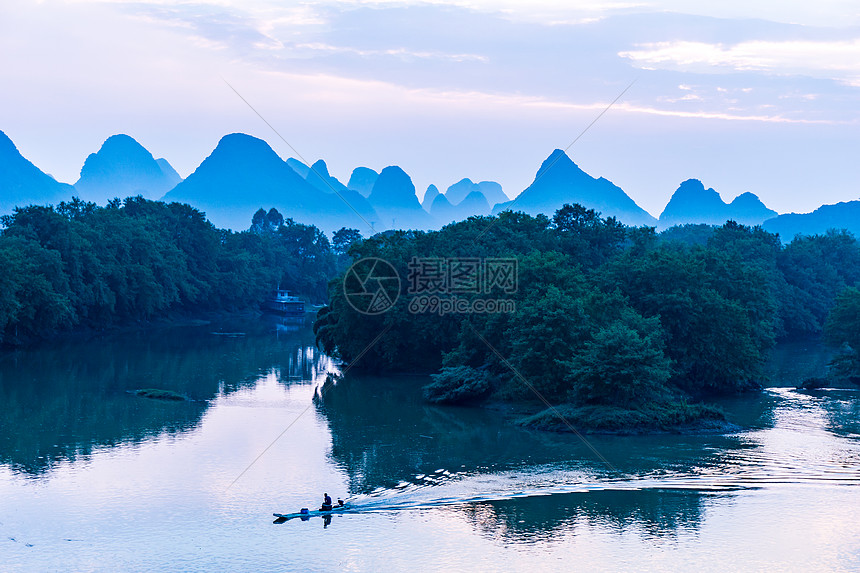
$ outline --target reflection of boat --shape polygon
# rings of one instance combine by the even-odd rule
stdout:
[[[287,290],[278,289],[264,302],[264,310],[279,314],[291,316],[303,315],[305,311],[305,304],[303,300],[289,294]]]
[[[348,504],[341,506],[335,506],[330,510],[322,511],[324,510],[316,510],[286,514],[277,513],[273,513],[273,516],[279,519],[287,519],[300,518],[305,519],[318,516],[329,516],[334,514],[345,513],[349,508]]]
[[[278,333],[282,333],[296,332],[302,329],[305,323],[305,315],[300,315],[289,314],[273,317],[275,330]]]

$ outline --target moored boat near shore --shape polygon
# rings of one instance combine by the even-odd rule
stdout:
[[[288,290],[278,289],[267,299],[264,304],[265,311],[283,315],[294,316],[303,315],[305,311],[305,302],[298,297],[290,295]]]

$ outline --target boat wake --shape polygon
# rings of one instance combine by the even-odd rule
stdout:
[[[535,468],[528,472],[509,472],[497,474],[458,476],[442,469],[428,475],[419,475],[411,482],[403,482],[392,488],[378,489],[368,494],[356,495],[349,499],[350,513],[388,512],[407,510],[418,510],[548,496],[607,491],[693,491],[705,495],[769,487],[831,485],[860,486],[860,465],[853,468],[836,469],[821,475],[800,475],[790,472],[727,473],[723,475],[694,474],[684,475],[659,475],[611,479],[600,478],[547,468]]]
[[[773,411],[774,417],[772,426],[745,432],[737,436],[733,447],[700,447],[696,455],[677,465],[611,473],[575,460],[497,471],[487,468],[453,471],[443,468],[413,476],[391,487],[383,487],[348,498],[349,513],[387,512],[429,509],[537,497],[607,491],[690,491],[706,495],[762,488],[860,486],[860,440],[842,424],[834,426],[833,419],[822,406],[843,408],[831,397],[817,398],[784,389],[772,389],[781,402]],[[850,395],[847,404],[855,404],[855,395]]]
[[[841,405],[833,396],[812,397],[781,388],[770,390],[781,401],[774,411],[774,422],[771,427],[746,432],[738,437],[737,447],[704,452],[699,459],[685,465],[617,475],[596,472],[579,463],[555,463],[499,472],[454,472],[441,468],[426,474],[420,474],[389,488],[379,488],[367,494],[353,496],[349,501],[356,510],[364,512],[433,508],[545,496],[605,491],[682,490],[710,494],[765,488],[788,487],[805,487],[860,486],[860,441],[857,434],[841,424],[834,424],[834,418],[827,408],[839,412],[856,404],[856,393],[846,394]]]

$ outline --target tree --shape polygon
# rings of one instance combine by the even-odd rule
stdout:
[[[561,243],[561,248],[563,252],[577,256],[578,260],[587,266],[595,266],[604,262],[619,253],[626,237],[627,228],[613,217],[601,218],[599,213],[591,209],[587,209],[579,204],[566,204],[553,216],[553,224]]]
[[[837,232],[832,230],[824,235],[798,236],[779,254],[778,267],[786,285],[780,294],[780,316],[789,334],[821,334],[828,313],[834,305],[837,295],[847,286],[857,286],[860,282],[860,245],[853,236],[845,231]]]
[[[70,300],[68,284],[63,272],[61,259],[56,251],[43,248],[33,240],[19,237],[0,237],[0,261],[3,265],[4,271],[0,284],[4,293],[0,298],[0,341],[18,343],[41,337],[56,330],[73,324],[76,318],[74,308]]]
[[[284,223],[284,218],[279,212],[276,208],[272,207],[266,215],[265,218],[265,222],[270,230],[275,231],[279,229]]]
[[[825,340],[833,345],[849,344],[852,348],[860,349],[860,289],[853,287],[847,287],[836,297],[836,302],[828,316],[825,327]]]
[[[509,360],[517,375],[500,370],[509,379],[508,392],[512,395],[530,395],[529,388],[524,386],[520,375],[535,389],[550,399],[565,399],[570,389],[569,362],[582,346],[593,327],[593,322],[586,307],[586,301],[570,292],[566,292],[555,286],[549,286],[546,291],[536,293],[522,302],[509,326],[507,334],[510,342],[501,346],[510,348]]]
[[[832,372],[838,377],[842,377],[860,380],[860,336],[860,288],[849,287],[843,290],[837,297],[835,305],[829,314],[825,326],[825,340],[831,345],[840,347],[838,354],[831,363]]]
[[[266,231],[266,212],[262,207],[256,211],[252,217],[250,231],[257,234],[260,234]]]
[[[292,281],[289,288],[314,300],[325,300],[327,282],[334,274],[334,259],[327,237],[315,227],[285,222],[277,210],[260,211],[253,217],[265,232],[233,233],[216,229],[199,210],[185,204],[150,201],[140,197],[113,200],[104,208],[75,199],[53,207],[31,206],[19,208],[1,220],[5,228],[0,235],[0,266],[4,271],[0,281],[0,342],[23,343],[76,325],[99,328],[122,322],[148,320],[175,311],[228,310],[258,308],[266,295],[279,281]]]
[[[335,232],[333,235],[331,243],[333,251],[337,256],[344,255],[348,252],[350,246],[362,239],[360,232],[356,229],[342,227],[342,228]]]
[[[748,387],[761,373],[766,351],[773,343],[773,295],[757,266],[748,264],[738,254],[723,252],[722,248],[694,246],[671,242],[658,245],[654,250],[639,254],[630,250],[606,265],[601,279],[605,289],[616,287],[629,298],[630,304],[645,317],[657,317],[666,333],[666,354],[674,363],[673,383],[682,389],[693,392],[729,392]]]
[[[576,401],[593,404],[608,404],[628,407],[644,401],[658,399],[665,391],[665,384],[672,375],[671,362],[663,353],[662,331],[656,318],[644,319],[631,311],[627,320],[615,321],[597,331],[565,365],[569,368],[570,390],[571,397]]]
[[[492,380],[485,370],[479,370],[466,366],[460,366],[451,368],[443,368],[440,373],[431,375],[433,382],[423,387],[424,398],[432,403],[445,404],[460,404],[479,401],[487,397],[493,389]]]

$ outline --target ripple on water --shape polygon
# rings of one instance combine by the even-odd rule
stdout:
[[[831,406],[846,399],[843,392],[831,392],[813,396],[788,389],[769,389],[778,399],[773,426],[740,434],[736,448],[702,448],[703,463],[689,466],[684,471],[661,468],[640,474],[604,475],[583,469],[581,464],[553,463],[500,472],[486,468],[469,471],[453,471],[443,468],[402,481],[390,488],[377,488],[368,494],[354,496],[350,501],[356,510],[370,512],[433,508],[552,495],[602,491],[641,490],[692,490],[702,492],[715,492],[787,486],[860,486],[860,444],[852,434],[834,433]],[[858,392],[851,392],[847,400],[857,402]]]

